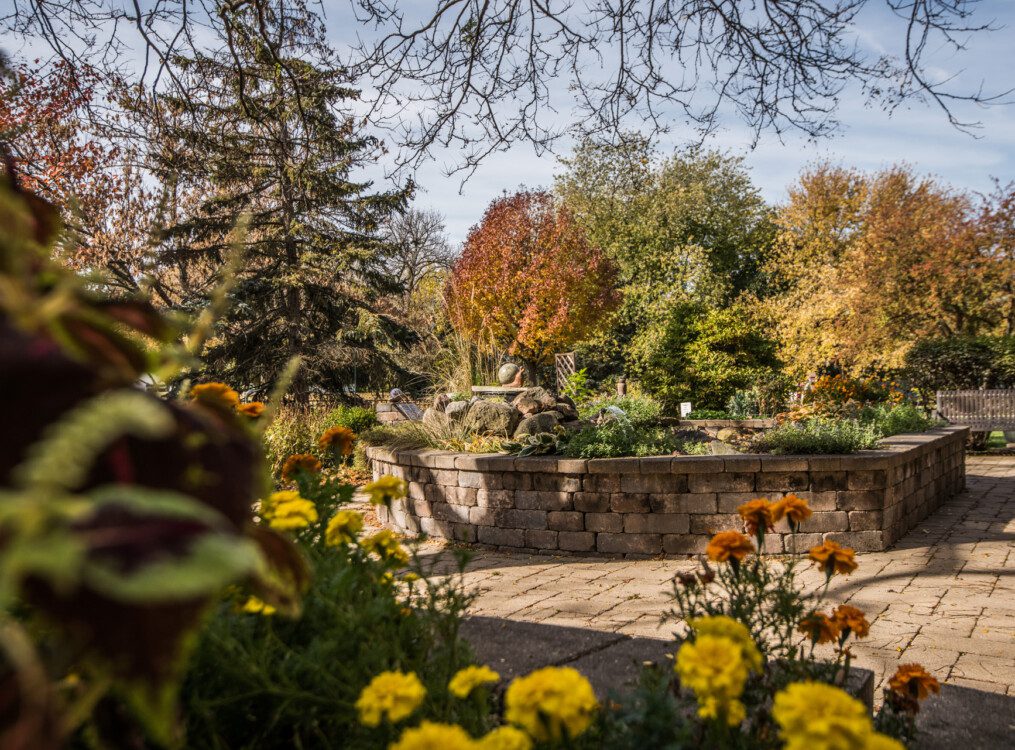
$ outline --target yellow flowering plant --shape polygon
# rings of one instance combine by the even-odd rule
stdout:
[[[355,704],[360,723],[368,727],[378,727],[384,719],[394,725],[407,718],[420,707],[426,695],[426,689],[416,673],[404,673],[396,671],[385,671],[374,677],[367,686],[363,688]]]
[[[450,681],[448,687],[450,693],[456,697],[462,699],[468,698],[476,688],[493,684],[499,681],[500,677],[498,673],[486,666],[470,665],[457,672]]]
[[[567,667],[545,667],[512,681],[505,693],[505,721],[521,728],[537,741],[550,743],[572,740],[586,731],[592,723],[598,709],[598,702],[592,687],[588,680],[575,669]]]

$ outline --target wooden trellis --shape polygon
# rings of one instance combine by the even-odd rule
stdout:
[[[570,377],[576,373],[576,355],[574,351],[565,353],[559,353],[555,355],[556,383],[558,392],[561,392],[564,386]]]
[[[973,431],[1015,430],[1015,389],[986,389],[978,390],[937,391],[937,410],[939,416],[952,423],[969,426]]]

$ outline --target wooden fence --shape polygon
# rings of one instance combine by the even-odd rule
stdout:
[[[985,390],[937,391],[937,414],[951,423],[969,426],[974,431],[1015,430],[1015,389],[989,389]]]

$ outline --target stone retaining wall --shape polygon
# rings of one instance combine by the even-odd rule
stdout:
[[[797,534],[798,548],[833,539],[861,551],[881,551],[964,487],[966,427],[945,427],[925,433],[895,436],[885,441],[882,449],[841,456],[775,456],[769,455],[687,456],[580,460],[551,457],[516,457],[429,451],[389,451],[375,447],[367,451],[375,476],[391,474],[409,481],[409,498],[381,511],[382,520],[398,530],[513,550],[635,556],[682,555],[703,552],[711,535],[720,530],[743,528],[735,509],[744,501],[758,497],[774,499],[791,492],[809,500],[814,513]],[[783,520],[765,540],[771,552],[785,551],[790,536]]]

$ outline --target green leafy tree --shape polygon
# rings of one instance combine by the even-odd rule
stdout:
[[[271,6],[223,11],[218,31],[223,51],[197,55],[182,65],[190,97],[138,102],[155,114],[152,123],[166,145],[153,154],[153,170],[171,190],[170,216],[160,253],[166,284],[174,288],[179,306],[196,310],[208,304],[210,290],[222,272],[231,242],[243,252],[223,317],[203,353],[207,375],[263,395],[291,357],[300,356],[303,364],[289,393],[304,401],[313,389],[337,391],[351,384],[381,383],[397,367],[390,353],[412,338],[393,316],[382,313],[377,304],[383,295],[398,292],[398,284],[382,265],[379,229],[392,212],[404,206],[407,190],[376,192],[370,182],[352,180],[352,171],[375,160],[381,144],[359,132],[348,107],[359,97],[346,71],[334,61],[318,18],[299,3],[282,13]],[[244,231],[232,231],[241,215],[249,218]]]
[[[726,308],[708,308],[701,304],[688,302],[674,308],[659,338],[643,350],[636,350],[635,369],[646,389],[655,394],[670,411],[675,411],[681,401],[690,401],[698,408],[723,408],[737,390],[747,388],[777,372],[781,364],[776,356],[776,343],[766,335],[764,324],[749,302],[740,302]]]
[[[638,368],[636,362],[664,354],[651,352],[663,339],[673,310],[689,302],[709,306],[729,304],[745,291],[762,295],[768,285],[760,270],[773,235],[770,212],[740,160],[714,151],[683,150],[664,158],[642,136],[628,136],[617,145],[587,141],[580,145],[557,181],[556,189],[594,244],[601,246],[618,265],[623,301],[607,333],[588,344],[586,358],[608,363],[594,376]]]

